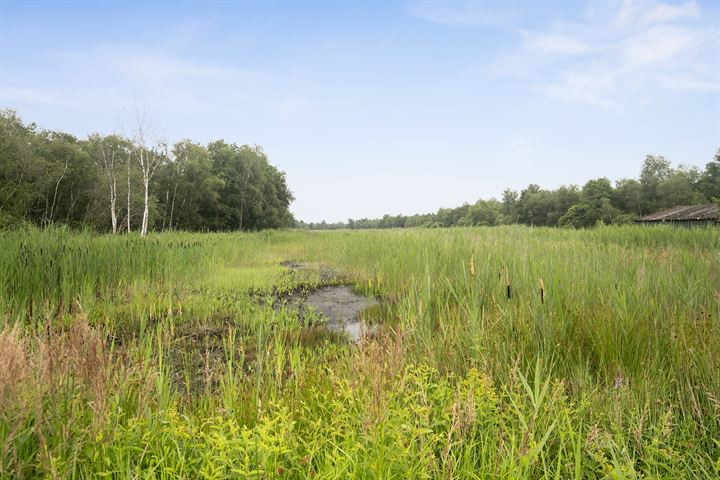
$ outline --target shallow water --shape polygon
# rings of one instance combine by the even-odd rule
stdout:
[[[346,333],[351,341],[357,342],[365,332],[360,317],[361,312],[373,306],[377,305],[377,301],[373,298],[360,295],[354,292],[350,286],[326,286],[310,292],[303,303],[304,307],[312,309],[326,319],[328,328],[334,331]]]

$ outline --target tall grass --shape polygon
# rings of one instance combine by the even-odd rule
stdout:
[[[348,232],[266,232],[255,234],[158,234],[147,238],[103,236],[58,230],[0,234],[0,436],[0,478],[540,478],[710,478],[720,474],[720,267],[718,231],[623,227],[578,231],[505,227],[501,228]],[[286,293],[336,280],[320,275],[320,265],[382,301],[365,319],[382,326],[356,346],[278,304]],[[293,274],[279,264],[286,259],[318,266]]]

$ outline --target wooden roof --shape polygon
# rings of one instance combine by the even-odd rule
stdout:
[[[716,205],[710,203],[705,205],[677,206],[639,218],[638,222],[652,222],[675,221],[686,221],[693,220],[697,221],[708,220],[720,220],[720,208]]]

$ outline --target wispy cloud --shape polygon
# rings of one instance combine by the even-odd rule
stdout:
[[[692,0],[681,4],[669,4],[653,2],[618,2],[588,9],[584,19],[568,22],[558,22],[547,28],[533,31],[523,31],[523,41],[516,51],[510,53],[504,67],[506,73],[511,72],[512,67],[526,63],[532,65],[535,73],[535,89],[567,101],[604,107],[616,107],[647,100],[650,89],[695,90],[717,90],[717,70],[713,68],[717,58],[717,31],[713,31],[711,23],[703,19],[698,5]]]
[[[586,53],[590,51],[590,47],[581,40],[570,35],[559,33],[535,33],[523,32],[525,36],[525,46],[528,50],[548,54],[555,54],[576,55]]]
[[[647,100],[654,90],[692,91],[717,89],[718,29],[694,0],[671,3],[659,1],[612,1],[589,4],[576,18],[531,17],[527,12],[523,15],[511,9],[485,2],[458,2],[448,1],[412,3],[409,8],[411,15],[439,24],[451,26],[492,26],[518,35],[519,42],[513,50],[501,52],[493,70],[500,75],[512,75],[528,80],[530,89],[570,102],[605,107],[617,107]]]
[[[217,106],[217,91],[248,90],[264,81],[261,74],[229,65],[222,66],[157,49],[148,48],[99,46],[81,50],[49,52],[49,63],[57,65],[62,75],[49,81],[42,79],[21,85],[8,82],[2,93],[2,100],[7,103],[19,102],[81,108],[108,107],[121,108],[136,100],[158,110],[181,112],[193,112],[204,111]]]
[[[252,113],[265,121],[301,122],[318,115],[317,99],[303,93],[282,71],[266,71],[240,66],[232,62],[219,64],[156,46],[143,49],[133,46],[100,45],[82,49],[54,51],[47,52],[47,66],[61,73],[55,77],[33,77],[25,81],[14,80],[6,83],[0,93],[0,107],[25,104],[86,110],[107,110],[124,111],[134,104],[138,104],[159,115],[210,115],[231,109]]]
[[[237,68],[216,65],[206,62],[171,54],[161,50],[130,48],[109,47],[105,46],[82,51],[58,52],[55,56],[60,60],[71,62],[75,67],[84,69],[93,70],[100,74],[108,73],[121,76],[127,80],[147,82],[168,82],[198,79],[203,80],[220,80],[239,77],[250,73]]]
[[[480,2],[461,2],[448,0],[427,2],[417,1],[408,3],[407,10],[415,17],[437,24],[449,26],[474,26],[507,27],[511,25],[511,19],[509,15],[500,11],[488,4]]]
[[[678,5],[663,3],[625,1],[621,3],[617,13],[614,18],[613,25],[623,27],[645,26],[657,23],[665,23],[688,18],[692,19],[700,17],[700,9],[695,1],[688,1]]]
[[[668,25],[655,25],[640,32],[620,42],[617,46],[617,51],[620,55],[619,62],[621,66],[628,68],[638,68],[651,67],[672,69],[687,56],[696,54],[703,43],[708,42],[713,38],[708,33],[683,27]]]
[[[111,107],[122,107],[123,103],[119,101],[121,97],[120,92],[110,89],[76,89],[57,87],[22,87],[8,86],[3,88],[1,101],[9,105],[16,102],[78,108],[87,108],[96,106]]]

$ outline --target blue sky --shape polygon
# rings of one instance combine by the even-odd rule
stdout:
[[[717,2],[565,2],[445,2],[330,2],[120,2],[0,2],[0,106],[17,110],[24,120],[83,136],[91,132],[121,132],[135,103],[151,115],[157,131],[171,142],[186,137],[203,143],[215,139],[261,145],[274,163],[287,173],[289,184],[297,199],[291,208],[298,218],[311,221],[422,213],[498,195],[507,187],[520,189],[532,182],[550,188],[565,184],[581,184],[592,177],[636,177],[645,153],[662,154],[673,162],[704,167],[720,146],[720,13]]]

